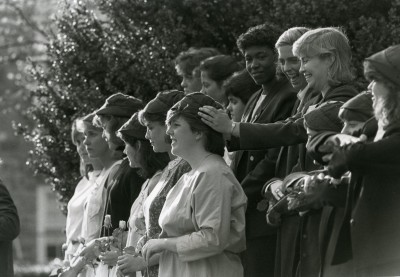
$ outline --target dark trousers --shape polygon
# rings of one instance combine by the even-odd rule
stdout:
[[[275,277],[295,277],[299,261],[299,237],[301,217],[297,213],[290,215],[283,215],[281,219],[281,224],[278,230],[276,258],[275,271]]]
[[[242,261],[244,268],[244,277],[273,277],[274,275],[275,256],[276,248],[276,241],[277,239],[276,234],[272,234],[272,235],[250,239],[247,239],[246,245],[247,247],[246,251],[242,254]]]

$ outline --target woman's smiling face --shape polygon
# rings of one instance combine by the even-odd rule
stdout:
[[[172,119],[168,126],[167,133],[170,137],[172,141],[171,145],[172,149],[171,148],[171,153],[177,156],[186,157],[190,154],[193,147],[198,141],[198,132],[193,132],[188,122],[183,118],[178,116],[178,117]]]
[[[331,61],[329,58],[321,57],[321,55],[316,55],[312,57],[303,56],[299,57],[301,62],[300,73],[303,74],[309,86],[314,89],[319,91],[323,91],[329,88],[328,79],[329,69],[331,65]]]
[[[306,79],[305,81],[304,75],[299,72],[301,64],[300,60],[295,56],[293,54],[291,45],[286,45],[277,48],[278,56],[278,63],[281,69],[292,85],[296,90],[300,90],[304,88],[307,84]]]

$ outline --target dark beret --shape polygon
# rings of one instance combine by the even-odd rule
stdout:
[[[367,91],[359,94],[344,103],[342,107],[340,108],[339,117],[344,120],[349,121],[355,121],[364,122],[371,118],[374,114],[372,99],[372,93]]]
[[[365,59],[365,61],[370,62],[377,71],[386,78],[395,84],[400,86],[400,44],[398,45],[391,46],[377,53],[376,53]],[[369,71],[368,62],[365,69],[366,74]]]
[[[148,103],[143,110],[144,113],[157,114],[159,113],[166,114],[170,108],[184,97],[184,92],[176,90],[170,90],[168,91],[159,92],[155,98],[148,102]]]
[[[218,109],[223,109],[222,105],[215,101],[214,99],[207,95],[203,93],[199,92],[195,92],[187,95],[170,109],[170,112],[173,114],[178,112],[182,112],[186,114],[190,114],[196,116],[198,116],[199,108],[205,106],[210,106],[214,107]]]
[[[138,113],[135,113],[118,131],[119,133],[132,137],[143,140],[145,140],[146,131],[146,127],[140,124],[140,123],[138,119]]]
[[[143,108],[143,104],[141,100],[134,97],[130,96],[120,93],[116,93],[107,98],[105,102],[102,107],[101,107],[96,111],[96,115],[110,115],[122,117],[131,117],[135,113]]]
[[[329,131],[340,132],[343,126],[342,122],[338,116],[339,110],[343,103],[341,102],[327,102],[322,104],[313,110],[309,112],[304,115],[304,122],[307,127],[315,131]]]

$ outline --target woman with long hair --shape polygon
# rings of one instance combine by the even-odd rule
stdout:
[[[337,263],[343,260],[339,254],[350,247],[356,276],[394,276],[400,274],[400,225],[397,219],[400,212],[399,196],[400,191],[400,130],[400,45],[395,45],[366,58],[364,65],[364,72],[366,77],[370,82],[368,88],[373,94],[373,105],[375,116],[378,122],[378,130],[373,142],[359,142],[335,148],[328,167],[329,174],[335,178],[339,178],[349,170],[351,174],[351,182],[349,186],[346,213],[349,217],[343,222],[341,234],[332,263]],[[349,233],[352,241],[347,239]]]
[[[83,131],[83,122],[81,117],[73,121],[71,131],[71,136],[72,142],[76,147],[80,160],[80,170],[82,177],[75,189],[73,196],[69,201],[67,207],[68,210],[66,222],[66,232],[65,257],[64,261],[67,267],[78,248],[81,236],[84,210],[87,199],[93,187],[95,181],[103,169],[103,166],[98,158],[90,158],[84,143],[85,137]]]
[[[190,170],[190,166],[187,162],[171,153],[171,140],[166,134],[166,127],[165,122],[168,110],[177,102],[184,97],[184,93],[176,90],[159,92],[156,97],[147,104],[144,109],[139,112],[139,120],[142,125],[146,127],[146,132],[145,137],[150,143],[155,153],[166,153],[169,158],[169,162],[162,172],[159,180],[142,204],[146,230],[144,236],[141,237],[137,245],[137,252],[140,253],[142,245],[150,239],[158,238],[161,232],[161,228],[158,223],[160,213],[165,202],[166,196],[182,175]],[[147,261],[140,255],[136,255],[131,259],[129,271],[133,272],[142,271],[144,276],[156,277],[159,273],[158,268],[158,255],[154,255],[151,259]]]
[[[121,220],[126,222],[129,217],[131,207],[139,193],[144,180],[138,173],[138,169],[129,167],[129,162],[127,158],[123,158],[121,163],[112,179],[108,180],[107,189],[105,215],[111,215],[111,224],[110,233],[119,226]],[[125,146],[124,142],[116,135],[117,131],[132,115],[140,110],[143,106],[142,101],[134,97],[120,93],[116,93],[107,98],[104,104],[96,111],[96,115],[94,119],[94,124],[103,129],[103,135],[107,142],[110,149],[122,153]],[[101,233],[102,237],[107,235],[103,228]]]
[[[135,248],[140,238],[145,235],[146,231],[143,212],[143,203],[160,179],[162,170],[166,167],[170,159],[168,153],[164,152],[158,153],[154,152],[150,143],[146,138],[146,127],[140,124],[138,117],[138,113],[135,113],[118,131],[117,135],[125,142],[125,153],[129,160],[131,168],[139,168],[139,174],[146,180],[142,186],[140,194],[132,205],[130,216],[128,222],[128,230],[126,246],[124,254],[118,257],[118,267],[121,272],[126,275],[130,275],[135,273]]]
[[[139,194],[144,180],[138,173],[138,168],[130,168],[128,159],[124,157],[123,151],[125,146],[123,141],[116,135],[117,130],[136,112],[143,107],[142,101],[134,97],[120,93],[116,93],[107,98],[105,102],[99,109],[95,111],[95,117],[92,119],[95,126],[102,129],[102,136],[108,144],[109,149],[119,156],[120,162],[113,168],[102,189],[104,196],[102,208],[103,214],[98,236],[91,238],[85,249],[80,253],[87,258],[94,255],[102,261],[95,272],[99,276],[113,274],[115,271],[117,259],[120,254],[120,247],[112,247],[104,248],[113,232],[120,229],[120,222],[128,220],[131,206]],[[104,250],[99,253],[97,250],[99,247]]]
[[[67,270],[63,272],[61,276],[77,276],[81,271],[81,276],[95,276],[95,268],[86,265],[95,260],[99,254],[94,251],[85,251],[86,246],[91,243],[94,245],[95,239],[100,237],[102,226],[103,216],[105,208],[106,190],[105,186],[108,179],[113,177],[113,174],[121,163],[122,156],[119,150],[117,153],[109,148],[107,142],[102,136],[103,130],[92,123],[96,113],[92,113],[85,116],[82,120],[82,131],[85,137],[83,143],[90,158],[98,160],[102,166],[102,170],[96,179],[94,185],[87,198],[84,205],[84,211],[82,217],[81,246],[76,252],[70,263],[71,267]]]

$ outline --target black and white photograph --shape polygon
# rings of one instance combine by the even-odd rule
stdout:
[[[0,277],[400,277],[400,2],[395,0],[6,0],[0,0]]]

